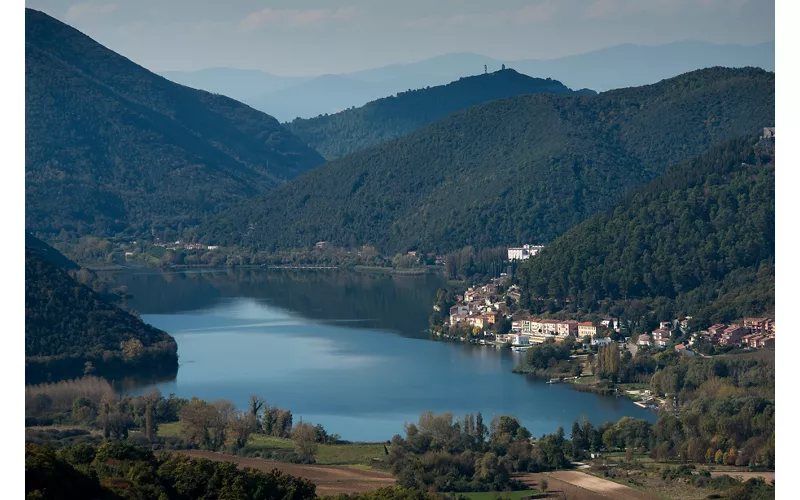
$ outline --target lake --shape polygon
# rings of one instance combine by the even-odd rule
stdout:
[[[437,288],[445,285],[441,276],[407,277],[331,271],[302,271],[236,270],[166,273],[146,271],[115,273],[115,280],[134,294],[129,304],[141,314],[143,320],[174,335],[178,344],[180,365],[176,379],[133,388],[135,394],[157,387],[164,395],[230,400],[243,409],[250,394],[259,394],[272,405],[292,410],[294,418],[321,424],[329,431],[351,441],[384,441],[403,431],[404,422],[415,421],[422,411],[451,412],[457,417],[481,410],[487,423],[493,415],[515,415],[535,436],[553,432],[561,425],[568,434],[573,421],[584,415],[596,425],[626,416],[655,420],[655,414],[624,399],[579,392],[564,384],[549,384],[510,372],[523,355],[508,350],[430,341],[425,329]]]

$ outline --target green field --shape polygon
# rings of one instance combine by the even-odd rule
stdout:
[[[383,443],[351,443],[336,445],[319,445],[317,450],[316,463],[323,465],[369,466],[374,460],[382,458],[385,454]],[[250,439],[248,445],[261,450],[291,450],[293,446],[292,440],[253,434]],[[180,422],[160,424],[158,434],[163,437],[180,437]]]

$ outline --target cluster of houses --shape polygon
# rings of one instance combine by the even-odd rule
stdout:
[[[650,334],[640,334],[636,342],[640,346],[666,347],[667,343],[671,340],[672,334],[673,322],[661,322],[658,329],[653,330]],[[692,317],[688,316],[683,319],[675,320],[675,326],[679,329],[684,332],[688,330],[688,324]],[[692,351],[684,351],[685,346],[680,346],[683,348],[677,350],[683,354],[692,355]]]
[[[458,304],[449,309],[449,323],[451,327],[464,324],[484,329],[496,323],[503,313],[507,311],[506,298],[498,292],[498,287],[502,285],[504,278],[498,278],[493,280],[488,284],[480,287],[470,288],[461,296],[457,296]],[[515,294],[519,301],[519,291],[516,286],[512,286],[504,295]]]
[[[619,320],[604,318],[598,322],[581,322],[574,320],[560,320],[531,317],[527,311],[518,311],[512,317],[510,305],[520,300],[520,290],[515,284],[505,288],[506,276],[491,280],[487,285],[469,288],[463,295],[456,296],[457,304],[450,308],[448,324],[451,328],[468,326],[483,331],[485,336],[492,336],[486,331],[503,318],[511,318],[511,333],[493,335],[495,342],[509,344],[518,349],[522,349],[551,340],[559,342],[570,337],[577,339],[588,339],[591,346],[603,346],[614,342],[610,337],[612,332],[621,333]],[[703,337],[715,345],[727,346],[738,345],[751,348],[775,348],[775,323],[772,318],[744,318],[741,324],[717,324],[705,330],[692,334],[688,345],[680,344],[674,346],[675,350],[686,357],[696,355],[689,347]],[[639,346],[665,348],[672,341],[673,331],[678,330],[685,334],[689,332],[690,315],[673,321],[661,322],[658,328],[647,334],[639,335],[636,342]],[[524,260],[540,251],[541,246],[525,245],[521,248],[509,248],[509,260]]]
[[[179,240],[172,243],[167,243],[157,242],[153,244],[153,246],[166,248],[168,250],[179,250],[183,249],[188,250],[215,250],[220,247],[216,245],[207,245],[196,243],[184,243]]]
[[[693,346],[702,339],[706,340],[713,345],[726,346],[738,346],[756,349],[761,348],[775,348],[775,321],[769,318],[762,317],[760,318],[746,318],[739,324],[716,324],[705,330],[694,333],[690,336],[689,346]],[[672,322],[662,322],[659,328],[646,335],[638,335],[637,345],[644,346],[666,347],[672,336]],[[679,353],[690,356],[695,354],[686,346],[680,343],[674,347]],[[675,325],[685,333],[688,329],[688,321],[692,317],[686,317]]]
[[[691,335],[690,346],[702,339],[708,340],[711,344],[725,346],[739,345],[751,348],[775,348],[775,321],[765,317],[758,318],[745,318],[741,324],[716,324],[707,329]]]

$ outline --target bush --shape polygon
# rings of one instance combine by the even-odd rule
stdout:
[[[548,487],[549,485],[547,479],[543,478],[539,481],[539,490],[545,493],[548,491]]]

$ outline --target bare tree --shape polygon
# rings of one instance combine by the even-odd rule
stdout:
[[[260,410],[265,405],[265,400],[256,394],[251,394],[248,405],[250,413],[258,420]]]

